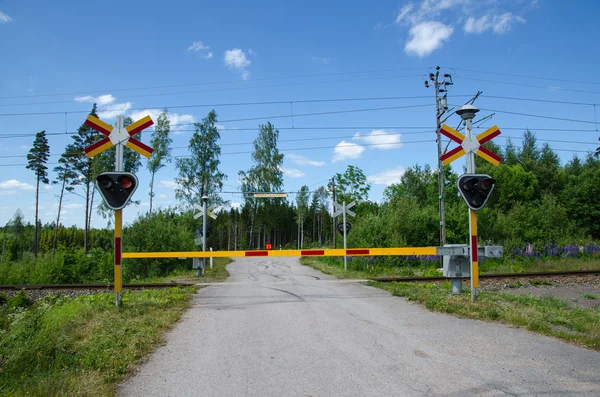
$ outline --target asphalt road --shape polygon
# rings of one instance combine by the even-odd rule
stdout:
[[[119,394],[123,396],[469,396],[600,396],[600,354],[519,329],[434,313],[380,290],[354,282],[340,281],[304,266],[295,258],[257,258],[237,260],[228,266],[231,275],[227,283],[202,288],[194,298],[194,305],[168,336],[166,345],[157,349],[134,377],[121,386]]]

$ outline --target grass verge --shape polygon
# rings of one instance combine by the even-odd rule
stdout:
[[[348,262],[348,271],[344,272],[343,258],[325,257],[301,257],[301,263],[327,274],[344,279],[366,279],[374,277],[402,276],[442,276],[441,272],[437,270],[439,266],[438,262],[411,260],[399,265],[379,265],[377,260],[371,270],[367,270],[367,263],[365,258],[357,257]],[[564,259],[530,260],[513,261],[506,259],[487,259],[480,265],[480,274],[503,273],[542,272],[579,270],[600,270],[600,259],[596,258],[575,259],[566,258]],[[537,285],[545,285],[548,281],[536,280]]]
[[[197,277],[195,269],[180,269],[166,276],[148,278],[143,280],[142,282],[150,283],[169,282],[192,282],[196,283],[201,282],[220,282],[224,281],[229,277],[229,273],[226,269],[227,265],[233,261],[229,258],[213,258],[213,268],[211,270],[207,260],[206,270],[204,275]]]
[[[343,258],[323,257],[325,258],[303,257],[300,260],[303,265],[311,267],[325,274],[332,275],[341,279],[366,279],[374,277],[391,276],[409,276],[418,275],[433,276],[442,275],[442,273],[436,270],[438,263],[433,264],[427,263],[410,265],[394,267],[395,266],[381,266],[375,265],[366,270],[367,265],[365,259],[356,257],[347,263],[348,271],[344,271]]]
[[[547,297],[536,297],[532,295],[518,296],[492,292],[482,292],[476,302],[471,302],[468,292],[458,296],[450,295],[450,283],[435,284],[427,283],[385,283],[369,282],[370,285],[386,290],[396,296],[404,297],[408,300],[415,301],[434,311],[453,314],[461,317],[500,322],[511,325],[516,326],[578,344],[600,352],[600,311],[595,309],[568,308],[568,304],[558,299]]]
[[[192,294],[196,291],[196,287],[174,288],[159,290],[145,290],[137,292],[125,292],[121,309],[114,307],[113,293],[102,293],[74,298],[49,296],[28,307],[27,302],[14,308],[7,304],[0,308],[0,395],[7,396],[33,395],[38,396],[114,396],[117,383],[123,380],[130,370],[162,340],[166,331],[177,321],[188,306]]]

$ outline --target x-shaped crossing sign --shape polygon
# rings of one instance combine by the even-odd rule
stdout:
[[[214,210],[219,207],[216,205],[211,205],[207,210],[207,214],[210,218],[215,219],[217,218],[217,215],[211,212]],[[200,211],[200,212],[194,215],[194,219],[197,219],[203,216],[203,208],[201,205],[195,204],[194,205],[195,208]]]
[[[336,202],[333,202],[334,208],[334,212],[333,217],[336,217],[344,213],[344,206]],[[345,206],[345,212],[349,215],[354,217],[357,214],[352,211],[348,210],[357,204],[356,203],[355,201],[354,201],[346,205]]]
[[[497,167],[503,159],[493,152],[481,146],[502,133],[497,126],[494,126],[473,138],[469,139],[457,131],[444,124],[440,130],[440,133],[461,145],[446,153],[440,157],[444,165],[449,165],[448,164],[464,155],[468,152],[473,152]]]
[[[154,124],[149,115],[128,126],[114,131],[114,127],[89,114],[84,124],[101,133],[107,137],[84,149],[84,151],[89,159],[117,144],[122,144],[131,149],[148,158],[153,153],[154,149],[133,138],[133,136],[148,127]]]

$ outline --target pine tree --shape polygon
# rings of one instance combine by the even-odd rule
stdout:
[[[39,193],[40,183],[48,184],[49,182],[46,163],[47,163],[49,156],[49,146],[45,131],[44,130],[37,133],[32,147],[27,156],[28,164],[26,168],[33,170],[36,177],[35,229],[33,249],[35,257],[38,258],[38,247],[39,243],[38,239],[39,231]]]
[[[87,254],[89,250],[90,211],[92,210],[94,186],[93,188],[94,165],[95,161],[87,157],[84,152],[85,148],[95,143],[101,138],[102,135],[83,123],[79,128],[77,134],[73,136],[73,143],[67,146],[66,151],[70,157],[71,163],[78,177],[71,181],[71,186],[81,186],[83,189],[83,194],[78,194],[73,192],[84,199],[86,203],[85,207],[84,238],[84,249]],[[97,108],[95,103],[90,114],[97,118]]]
[[[298,245],[299,249],[303,249],[304,235],[304,225],[306,218],[308,210],[308,205],[310,198],[309,188],[305,185],[301,187],[301,188],[297,196],[296,201],[297,209],[296,207],[297,215],[297,223],[299,228],[299,232]]]
[[[58,166],[53,169],[56,174],[56,179],[51,184],[61,184],[61,190],[59,196],[59,202],[56,222],[53,241],[53,254],[56,249],[58,234],[60,226],[60,219],[65,189],[67,192],[71,192],[75,189],[72,185],[77,176],[71,163],[69,153],[67,151],[61,155]]]

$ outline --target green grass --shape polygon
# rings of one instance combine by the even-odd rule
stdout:
[[[551,282],[547,280],[543,280],[535,279],[535,280],[530,281],[531,285],[538,287],[536,286],[548,286],[553,285],[552,282]]]
[[[175,282],[192,282],[196,283],[201,282],[219,282],[223,281],[229,277],[229,273],[226,269],[227,265],[233,261],[229,258],[213,258],[213,269],[211,270],[207,260],[206,270],[204,276],[196,277],[196,269],[179,269],[166,276],[148,278],[141,281],[146,283]]]
[[[9,396],[111,396],[115,394],[117,383],[123,380],[135,365],[159,343],[163,341],[164,334],[179,318],[189,305],[191,295],[196,291],[196,287],[174,288],[124,293],[123,307],[116,309],[112,292],[74,298],[51,296],[37,302],[32,307],[11,309],[6,305],[0,308],[0,395]]]
[[[595,300],[599,298],[596,295],[587,293],[582,295],[584,296],[583,297],[590,300]]]
[[[366,259],[357,257],[348,262],[348,271],[344,272],[343,258],[325,257],[321,258],[313,257],[301,257],[301,263],[314,268],[326,274],[345,279],[365,279],[374,277],[397,276],[430,276],[443,275],[437,270],[439,265],[437,262],[413,261],[409,264],[404,264],[396,266],[375,266],[373,271],[366,271]],[[503,273],[542,272],[577,270],[600,270],[600,258],[537,260],[518,260],[513,263],[511,259],[485,259],[480,266],[480,274]],[[552,285],[544,280],[535,280],[531,283],[537,286],[544,285]]]
[[[494,321],[516,326],[578,344],[595,350],[600,351],[600,311],[595,309],[569,308],[567,303],[555,298],[517,295],[518,296],[492,292],[482,292],[476,302],[471,302],[468,292],[458,296],[449,295],[450,284],[446,282],[440,285],[419,283],[385,283],[370,282],[370,285],[389,291],[394,295],[404,297],[408,300],[415,301],[424,305],[429,309],[439,312],[454,314],[460,317]]]
[[[325,274],[332,275],[338,278],[347,279],[366,279],[374,277],[397,276],[410,276],[419,275],[432,276],[441,275],[441,272],[437,271],[438,263],[419,266],[411,266],[407,265],[402,267],[380,266],[374,266],[372,270],[366,270],[366,266],[365,259],[357,257],[348,262],[348,271],[344,271],[343,258],[335,258],[327,257],[323,258],[307,257],[302,257],[300,260],[303,265],[311,267]]]

